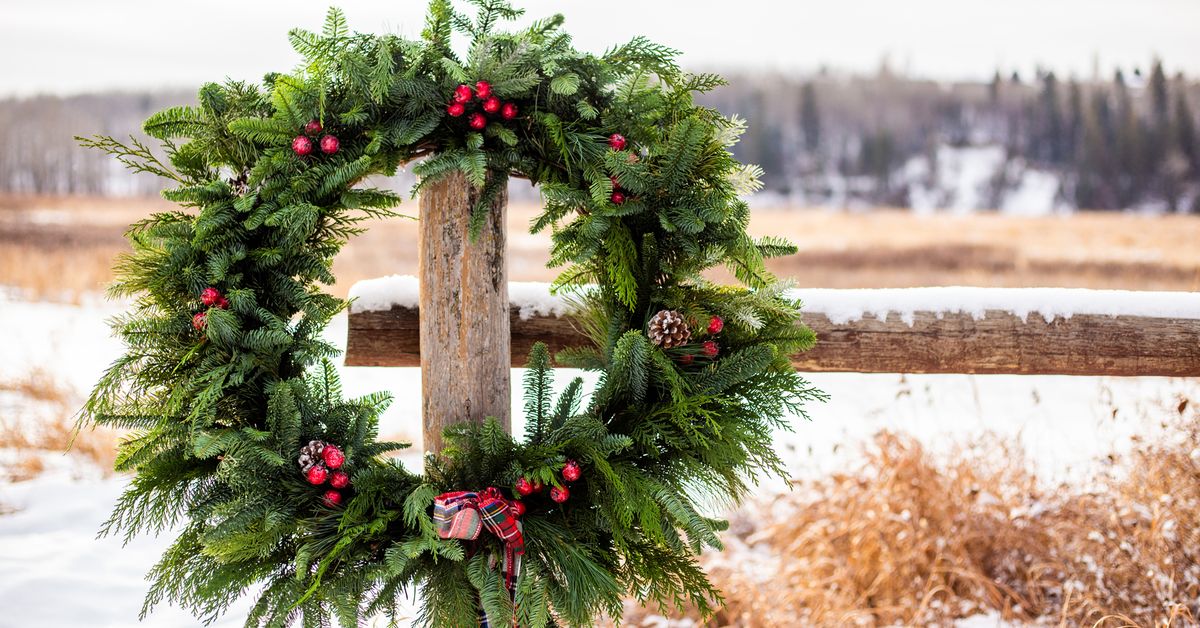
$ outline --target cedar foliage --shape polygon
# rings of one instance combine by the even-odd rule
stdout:
[[[747,236],[748,207],[737,195],[755,188],[758,172],[729,155],[743,124],[693,104],[692,94],[721,84],[719,77],[681,73],[671,51],[639,38],[597,57],[574,50],[557,16],[510,34],[497,26],[521,13],[502,0],[474,0],[474,18],[434,0],[421,41],[351,33],[341,12],[332,9],[321,34],[295,29],[289,39],[306,61],[293,74],[270,74],[260,87],[238,82],[205,85],[196,107],[170,108],[147,119],[145,131],[162,142],[165,162],[144,146],[105,138],[84,139],[136,169],[159,174],[177,185],[163,194],[182,209],[152,216],[129,229],[133,251],[119,261],[114,295],[134,298],[134,310],[114,323],[128,348],[101,379],[85,408],[89,421],[131,429],[116,466],[137,473],[104,531],[130,536],[177,527],[180,534],[151,573],[144,613],[165,599],[211,622],[241,595],[257,595],[247,626],[354,624],[379,613],[395,616],[398,594],[416,585],[425,599],[420,619],[429,626],[475,626],[481,606],[495,624],[582,626],[620,613],[622,596],[711,612],[720,599],[695,559],[702,547],[716,547],[725,523],[704,513],[737,501],[764,474],[781,474],[770,433],[820,395],[792,370],[788,356],[813,344],[813,332],[798,324],[799,304],[784,297],[762,259],[792,251],[786,242]],[[554,231],[554,263],[570,265],[557,284],[575,294],[595,346],[563,353],[559,361],[601,371],[600,383],[586,400],[580,380],[552,400],[551,355],[535,347],[525,388],[528,433],[518,442],[493,420],[449,429],[447,449],[418,476],[382,455],[404,445],[375,442],[378,415],[389,401],[385,394],[345,401],[320,332],[347,304],[324,293],[334,256],[363,220],[387,215],[400,196],[362,183],[423,156],[416,169],[424,183],[461,170],[479,191],[478,214],[512,175],[541,184],[547,207],[532,227]],[[433,498],[444,491],[512,486],[520,476],[555,486],[564,460],[577,460],[586,472],[562,505],[538,495],[527,498],[526,553],[512,597],[490,559],[503,549],[493,536],[470,542],[438,539],[430,513]],[[353,484],[343,507],[327,507],[296,467],[296,453],[310,439],[335,443],[344,450]],[[660,308],[677,309],[698,322],[718,314],[727,320],[717,359],[703,356],[697,341],[666,351],[649,344],[645,323]],[[522,116],[475,133],[444,111],[456,84],[487,80],[497,95],[519,105]],[[290,144],[312,118],[342,142],[335,155],[296,156]],[[746,288],[713,287],[700,274],[712,265],[728,265]],[[202,307],[197,295],[211,285],[229,297],[229,309]],[[617,131],[631,139],[627,150],[610,150],[605,138]],[[614,205],[612,176],[631,195],[627,204]],[[454,33],[468,36],[468,53],[460,56],[450,46]],[[207,315],[203,330],[192,329],[192,317]]]

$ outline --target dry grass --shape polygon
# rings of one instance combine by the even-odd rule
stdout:
[[[1023,452],[1010,445],[986,441],[946,460],[931,457],[912,437],[879,433],[858,471],[796,484],[795,491],[735,516],[725,552],[705,555],[706,566],[727,597],[727,604],[710,625],[740,627],[942,625],[983,612],[994,612],[1007,619],[1065,626],[1200,626],[1200,413],[1184,398],[1166,437],[1154,443],[1140,442],[1088,491],[1076,486],[1046,487],[1031,471]],[[659,625],[642,611],[628,616],[630,625]]]
[[[898,287],[946,285],[1009,286],[1047,286],[1200,291],[1200,216],[1147,217],[1113,213],[1087,213],[1070,217],[1018,218],[986,214],[967,216],[920,216],[893,210],[853,213],[795,209],[756,209],[751,232],[786,236],[801,246],[799,255],[770,262],[776,272],[808,287]],[[0,286],[16,286],[33,298],[73,301],[111,282],[111,259],[127,248],[121,235],[129,223],[171,206],[158,199],[100,199],[69,197],[9,197],[0,197]],[[356,280],[390,274],[416,273],[418,229],[415,220],[398,218],[371,224],[369,232],[351,242],[334,263],[339,282],[331,292],[342,297]],[[509,276],[516,281],[549,281],[557,271],[545,268],[549,247],[548,234],[528,235],[527,226],[539,208],[529,204],[513,204],[508,213]],[[417,202],[406,202],[399,211],[416,214]]]
[[[76,434],[74,416],[79,401],[69,390],[44,371],[35,371],[20,379],[0,382],[0,482],[13,482],[31,479],[45,471],[52,456],[71,455],[94,465],[106,475],[112,467],[116,452],[117,436],[114,431],[99,428],[83,430]]]

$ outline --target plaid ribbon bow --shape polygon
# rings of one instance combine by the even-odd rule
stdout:
[[[511,589],[517,569],[518,558],[524,554],[524,539],[518,522],[511,512],[511,502],[494,487],[490,487],[479,493],[465,491],[447,492],[435,498],[433,518],[440,537],[472,540],[478,538],[481,528],[485,528],[505,543],[505,565],[506,587]]]

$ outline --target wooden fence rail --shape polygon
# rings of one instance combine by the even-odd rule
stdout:
[[[976,312],[920,310],[861,316],[848,321],[844,314],[822,312],[820,307],[806,309],[804,321],[818,333],[818,344],[813,350],[794,356],[793,362],[800,371],[833,372],[1038,374],[1132,376],[1200,376],[1200,306],[1191,315],[1190,300],[1166,315],[1077,314],[1046,317],[1033,311],[1023,318],[1006,309],[987,308]],[[357,308],[350,314],[346,364],[352,366],[419,366],[418,308],[396,305],[382,311]],[[516,305],[510,307],[512,365],[521,367],[533,342],[546,341],[552,351],[586,342],[569,317],[525,312]],[[1200,299],[1200,295],[1179,293],[1181,299]]]

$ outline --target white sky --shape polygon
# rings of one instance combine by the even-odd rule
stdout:
[[[940,79],[987,79],[998,66],[1028,75],[1038,63],[1064,74],[1090,76],[1096,63],[1106,77],[1115,66],[1144,68],[1155,54],[1165,59],[1168,71],[1200,76],[1200,3],[1196,0],[887,0],[795,1],[743,0],[516,0],[533,18],[562,11],[579,47],[598,52],[639,34],[684,51],[683,65],[697,69],[813,70],[823,65],[843,70],[872,73],[886,56],[895,70]],[[296,60],[287,42],[286,31],[295,25],[317,30],[330,0],[0,0],[0,95],[155,87],[189,87],[226,77],[256,80],[268,70],[289,70]],[[339,0],[354,30],[418,35],[422,25],[425,0]]]

